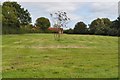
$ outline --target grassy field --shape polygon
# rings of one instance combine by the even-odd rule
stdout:
[[[61,36],[61,40],[59,41],[55,41],[53,35],[54,34],[23,34],[19,35],[3,35],[2,42],[2,47],[3,53],[2,51],[3,62],[2,60],[3,68],[3,78],[114,78],[118,77],[118,38],[116,37],[105,36],[85,35],[69,35],[65,34]]]

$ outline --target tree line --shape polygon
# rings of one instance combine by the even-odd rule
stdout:
[[[76,23],[76,24],[74,28],[75,29],[71,29],[65,30],[65,33],[72,34],[88,34],[103,35],[116,36],[120,36],[120,18],[119,16],[116,20],[112,21],[109,20],[111,19],[105,18],[98,18],[92,21],[91,24],[87,25],[90,27],[87,28],[87,26],[84,22],[80,22]]]
[[[53,32],[48,30],[48,29],[51,25],[51,24],[48,18],[43,17],[37,18],[35,24],[33,25],[31,24],[31,20],[32,20],[31,16],[28,10],[22,7],[21,6],[21,5],[16,2],[12,2],[8,1],[6,2],[4,2],[1,7],[2,7],[2,34],[13,34],[30,33],[40,33],[47,32],[45,33],[49,33]],[[120,32],[120,15],[116,20],[112,21],[109,20],[111,19],[105,18],[98,18],[94,20],[88,25],[90,27],[87,27],[87,23],[86,25],[85,23],[81,21],[76,23],[73,29],[64,30],[64,33],[71,34],[90,34],[101,35],[118,36],[120,35],[119,30]]]

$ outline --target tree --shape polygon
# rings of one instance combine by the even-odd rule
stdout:
[[[116,20],[112,21],[112,23],[110,27],[109,34],[109,35],[116,36],[120,36],[120,15]]]
[[[2,32],[6,34],[9,33],[9,34],[12,33],[17,33],[18,32],[18,28],[20,28],[19,20],[17,19],[18,17],[17,16],[16,9],[13,7],[12,6],[11,2],[4,2],[2,6],[2,17],[3,23],[2,22],[3,26],[2,30],[3,28]]]
[[[57,34],[55,34],[55,39],[56,37],[59,41],[60,37],[61,32],[60,34],[59,32],[60,28],[64,28],[68,26],[67,25],[70,20],[70,18],[68,18],[67,13],[63,11],[58,11],[54,13],[50,13],[50,15],[52,18],[53,23],[53,27],[58,29],[57,32]]]
[[[0,36],[2,33],[2,6],[0,4]]]
[[[87,31],[87,25],[83,22],[79,22],[75,25],[74,29],[74,33],[77,34],[85,34]]]
[[[100,24],[100,19],[99,18],[97,19],[92,21],[90,25],[89,26],[90,32],[91,34],[95,34],[96,29],[98,24]]]
[[[16,2],[10,2],[12,6],[13,7],[14,7],[19,21],[21,25],[26,25],[30,23],[31,23],[31,19],[30,14],[27,9],[22,8],[21,5]]]
[[[73,34],[73,29],[69,28],[71,29],[64,30],[64,33],[71,34]]]
[[[29,13],[27,9],[26,11],[25,9],[21,7],[21,5],[16,2],[12,2],[8,1],[6,3],[5,1],[2,5],[2,16],[3,24],[2,22],[3,26],[3,33],[18,33],[20,29],[20,26],[23,26],[28,24],[31,23],[31,18]]]
[[[68,34],[73,34],[73,29],[70,28],[68,31]]]
[[[107,35],[111,24],[111,21],[107,18],[100,18],[102,19],[99,18],[91,22],[90,26],[89,24],[90,33],[93,34],[106,35]]]
[[[2,23],[2,6],[0,4],[0,23]]]
[[[37,18],[35,25],[39,27],[40,27],[41,30],[45,31],[46,30],[50,27],[50,23],[49,19],[48,19],[44,17],[39,17],[41,18]]]

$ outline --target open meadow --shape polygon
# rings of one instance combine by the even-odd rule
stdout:
[[[117,78],[118,76],[118,37],[105,36],[85,35],[72,35],[62,34],[61,36],[61,40],[58,41],[54,39],[54,35],[52,34],[20,34],[16,35],[3,35],[2,38],[2,57],[3,75],[2,73],[3,78]]]

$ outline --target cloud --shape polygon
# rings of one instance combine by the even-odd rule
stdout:
[[[44,16],[50,18],[49,13],[54,12],[60,10],[65,11],[69,14],[68,15],[71,19],[72,24],[73,26],[76,22],[81,21],[86,22],[84,23],[88,24],[93,20],[99,17],[101,18],[103,17],[107,17],[113,20],[117,17],[118,13],[117,12],[118,7],[117,7],[118,5],[117,4],[119,3],[115,2],[111,3],[110,1],[109,3],[107,2],[102,3],[104,2],[73,2],[75,3],[69,2],[43,2],[35,3],[37,2],[32,3],[25,2],[21,3],[21,4],[29,10],[30,10],[31,13],[33,17],[33,22],[35,22],[35,19],[41,16]]]
[[[23,2],[118,2],[120,0],[16,0],[14,1]],[[5,0],[1,0],[1,2],[7,1]],[[12,1],[14,0],[9,0]]]
[[[78,19],[78,15],[74,14],[77,10],[80,6],[81,7],[80,5],[84,4],[82,3],[69,3],[71,2],[67,3],[66,2],[64,3],[60,3],[62,2],[58,3],[54,2],[55,3],[47,3],[43,4],[42,2],[41,7],[45,9],[43,10],[48,13],[53,13],[57,11],[63,11],[67,12],[67,15],[73,20],[74,18],[74,21],[77,17]]]
[[[59,10],[71,12],[76,10],[79,4],[80,6],[80,4],[73,3],[69,2],[68,3],[66,2],[46,2],[40,3],[40,1],[37,7],[41,7],[42,8],[47,12],[52,12],[59,11]]]
[[[28,9],[29,10],[31,14],[35,14],[31,16],[35,17],[44,16],[50,17],[49,14],[50,13],[52,13],[58,11],[63,11],[67,12],[68,16],[73,20],[77,19],[78,17],[79,19],[78,15],[75,14],[75,13],[78,9],[79,8],[84,4],[82,3],[72,3],[68,2],[70,3],[64,2],[65,3],[59,2],[41,2],[37,3],[35,2],[33,3],[29,2],[31,3],[25,2],[21,2],[20,4],[24,7]]]
[[[92,3],[90,6],[90,8],[91,12],[98,13],[104,13],[115,14],[117,12],[118,8],[118,3],[116,2],[102,2],[98,3]]]
[[[75,11],[77,9],[77,7],[80,7],[80,6],[82,3],[70,3],[70,2],[69,3],[60,3],[60,4],[58,3],[58,4],[56,4],[56,11],[58,7],[58,9],[65,10],[66,11],[72,12]],[[58,5],[59,4],[59,5]],[[55,7],[54,7],[55,8]]]
[[[89,8],[90,13],[91,13],[95,14],[90,16],[95,17],[106,17],[112,19],[110,20],[115,20],[118,16],[118,3],[116,2],[103,2],[105,3],[102,2],[100,3],[92,3]]]
[[[50,17],[49,13],[50,13],[61,10],[67,12],[68,16],[69,18],[70,16],[71,21],[70,25],[72,26],[70,27],[74,27],[74,26],[77,22],[82,21],[86,23],[86,24],[90,24],[92,20],[93,20],[99,17],[100,18],[104,17],[107,18],[105,17],[112,19],[110,20],[115,20],[117,18],[118,14],[118,3],[116,2],[85,2],[86,0],[83,2],[64,2],[65,0],[64,1],[62,0],[57,0],[59,1],[63,1],[63,2],[36,2],[35,1],[35,0],[34,1],[34,2],[19,2],[22,6],[23,7],[27,9],[28,9],[32,16],[32,22],[34,23],[37,18],[40,17],[46,17],[50,19]],[[68,0],[71,1],[77,1],[75,0]]]

